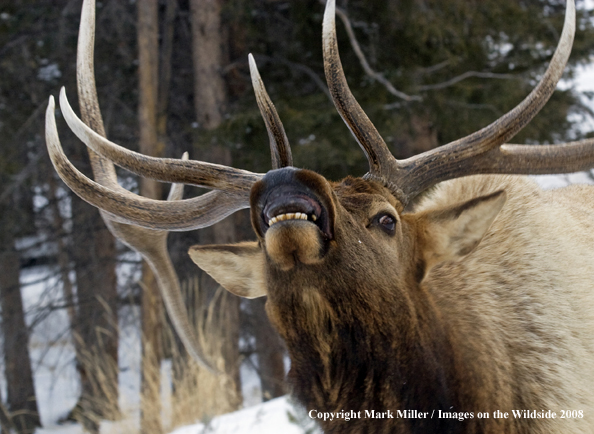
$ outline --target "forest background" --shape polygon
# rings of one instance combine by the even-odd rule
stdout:
[[[56,176],[45,149],[44,116],[47,100],[64,85],[76,110],[76,46],[81,0],[1,0],[0,9],[0,327],[1,349],[0,428],[30,434],[42,423],[34,380],[36,370],[54,347],[69,348],[59,366],[76,366],[80,399],[62,419],[79,421],[88,432],[98,432],[101,421],[122,418],[119,401],[123,335],[134,329],[141,338],[140,430],[151,434],[164,432],[160,389],[165,380],[172,383],[175,418],[179,423],[204,418],[243,407],[242,375],[247,367],[258,375],[262,401],[285,394],[286,357],[282,343],[266,319],[263,299],[241,300],[221,290],[186,257],[188,246],[253,239],[247,212],[239,212],[211,228],[191,233],[171,233],[168,245],[188,300],[188,309],[198,330],[226,375],[216,380],[191,363],[172,331],[148,268],[108,233],[97,211],[72,194]],[[246,55],[253,53],[292,144],[295,165],[317,171],[330,179],[365,174],[368,162],[333,107],[324,79],[321,46],[323,3],[317,0],[106,0],[98,2],[95,65],[98,91],[108,138],[117,143],[151,155],[178,158],[187,150],[192,158],[264,173],[271,168],[267,134],[252,92]],[[563,25],[564,0],[339,0],[338,38],[347,77],[353,92],[398,159],[408,157],[477,131],[515,106],[528,94],[548,64]],[[556,143],[591,136],[591,94],[576,92],[573,80],[577,69],[592,62],[594,35],[591,11],[579,0],[578,31],[564,81],[539,115],[514,139],[514,143]],[[90,167],[84,146],[71,134],[58,114],[62,143],[73,164],[90,176]],[[156,183],[142,182],[124,170],[118,172],[122,186],[151,197],[164,198],[169,190]],[[163,362],[172,364],[172,377],[161,379]],[[32,284],[41,289],[23,303],[23,295]],[[185,198],[202,193],[199,189],[186,187]]]

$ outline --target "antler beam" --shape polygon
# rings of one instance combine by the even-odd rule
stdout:
[[[564,25],[560,40],[548,68],[539,83],[521,103],[500,118],[477,132],[438,148],[401,161],[395,159],[375,128],[353,96],[346,81],[338,53],[335,25],[335,0],[328,0],[324,16],[323,35],[324,61],[327,80],[336,106],[343,119],[363,149],[369,161],[370,170],[366,177],[381,182],[389,188],[404,205],[421,192],[439,182],[449,179],[475,174],[500,173],[515,174],[552,173],[566,173],[572,170],[584,170],[590,168],[594,159],[594,139],[551,146],[503,145],[531,121],[549,99],[562,75],[570,54],[575,32],[576,14],[574,0],[567,1]]]

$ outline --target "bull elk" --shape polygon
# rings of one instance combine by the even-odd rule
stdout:
[[[273,167],[266,175],[193,160],[152,158],[125,149],[104,138],[93,73],[94,3],[84,2],[78,46],[78,87],[83,123],[70,108],[63,89],[60,96],[61,111],[70,128],[89,148],[96,181],[79,173],[63,154],[55,124],[53,98],[49,103],[46,119],[46,142],[54,165],[64,182],[80,197],[100,209],[114,234],[142,254],[156,271],[168,310],[184,343],[198,360],[209,366],[188,325],[175,275],[166,252],[166,231],[185,231],[209,226],[238,210],[249,207],[257,241],[230,245],[194,246],[188,251],[193,260],[230,292],[248,298],[267,296],[267,314],[286,342],[291,360],[290,378],[295,396],[328,433],[594,433],[594,189],[583,185],[545,192],[523,174],[566,173],[594,167],[593,140],[546,146],[505,144],[537,114],[552,94],[567,62],[575,31],[575,1],[568,0],[561,40],[541,81],[517,107],[479,131],[441,147],[405,160],[396,160],[349,90],[338,54],[335,27],[335,1],[328,0],[323,23],[324,72],[337,109],[368,158],[370,170],[364,177],[331,182],[315,172],[292,167],[291,151],[283,127],[250,55],[250,69],[258,103],[269,133]],[[118,186],[112,162],[140,176],[172,183],[206,187],[214,190],[197,198],[182,200],[177,186],[168,201],[150,200],[129,192]],[[530,410],[518,417],[512,410]]]

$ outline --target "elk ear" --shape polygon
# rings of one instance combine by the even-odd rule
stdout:
[[[257,242],[245,242],[236,244],[222,245],[200,245],[192,246],[189,250],[189,254],[192,260],[228,291],[241,297],[254,298],[267,295],[264,262],[264,255]]]
[[[422,244],[426,266],[426,272],[439,263],[450,260],[456,260],[470,253],[478,245],[505,203],[506,197],[505,191],[501,190],[489,195],[479,197],[466,202],[441,209],[428,211],[420,216],[420,235],[423,240]]]

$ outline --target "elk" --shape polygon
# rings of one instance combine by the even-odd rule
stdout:
[[[230,245],[194,246],[188,251],[193,260],[231,293],[248,298],[267,296],[267,314],[285,341],[291,358],[290,378],[294,394],[327,433],[594,433],[594,216],[594,188],[577,186],[543,192],[532,179],[518,175],[573,172],[594,167],[594,143],[590,140],[547,146],[505,144],[536,115],[552,94],[567,62],[576,29],[574,0],[567,1],[565,22],[558,46],[541,81],[519,105],[483,129],[446,145],[405,160],[396,160],[349,90],[339,58],[335,30],[335,1],[328,0],[323,23],[323,48],[326,79],[337,109],[368,158],[370,169],[366,176],[333,182],[312,171],[295,168],[285,131],[250,55],[250,68],[258,104],[269,132],[273,169],[264,175],[194,160],[147,157],[121,147],[105,139],[94,85],[93,62],[94,2],[84,1],[78,47],[78,86],[83,123],[71,110],[64,89],[59,97],[62,114],[71,129],[89,148],[96,181],[78,172],[63,153],[55,124],[53,98],[49,102],[46,118],[46,141],[53,164],[62,179],[77,195],[100,209],[112,232],[146,258],[157,274],[165,302],[183,342],[204,366],[210,367],[189,328],[164,241],[168,231],[184,231],[209,226],[237,210],[249,207],[257,241]],[[168,201],[145,199],[118,186],[112,162],[140,176],[176,184]],[[180,183],[212,188],[211,192],[193,199],[180,198]],[[512,411],[530,410],[518,418]]]

